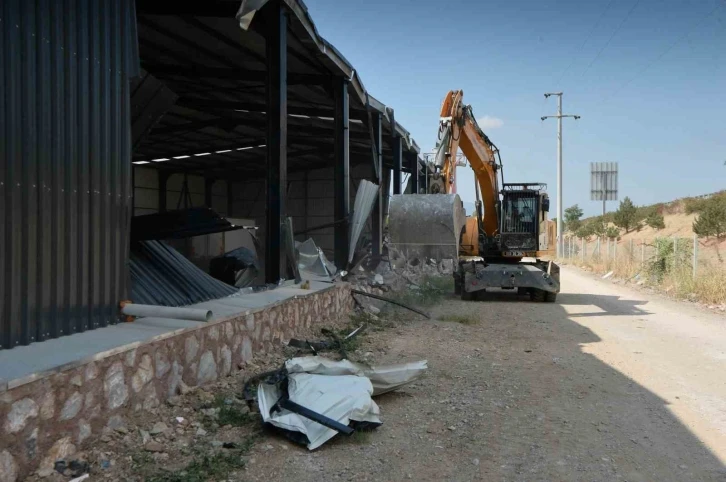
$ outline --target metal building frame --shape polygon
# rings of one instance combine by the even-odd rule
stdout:
[[[368,93],[353,66],[318,32],[301,0],[207,0],[203,2],[96,1],[79,4],[89,11],[72,10],[64,3],[51,2],[50,11],[36,9],[33,2],[6,0],[0,38],[0,68],[9,74],[0,77],[0,111],[4,113],[0,166],[0,350],[118,323],[118,303],[128,295],[128,261],[134,166],[154,167],[158,172],[158,210],[166,211],[170,176],[179,173],[204,177],[206,204],[211,202],[211,189],[218,180],[237,181],[254,179],[265,180],[267,281],[275,282],[287,274],[282,227],[286,212],[286,175],[331,166],[335,173],[335,260],[342,267],[347,259],[350,175],[353,166],[370,166],[371,180],[382,185],[373,220],[373,254],[380,254],[390,178],[396,192],[401,192],[402,171],[417,172],[420,149],[394,117],[394,111]]]

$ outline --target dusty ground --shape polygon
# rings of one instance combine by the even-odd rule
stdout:
[[[188,395],[180,407],[167,407],[139,427],[148,430],[153,421],[164,420],[172,430],[156,436],[164,451],[144,454],[136,425],[109,438],[116,446],[101,446],[96,450],[115,464],[104,470],[94,465],[92,479],[119,480],[134,479],[166,469],[164,480],[191,481],[184,469],[195,454],[205,452],[212,442],[254,440],[252,448],[229,452],[245,462],[224,476],[230,480],[269,481],[374,480],[378,481],[421,480],[568,480],[606,481],[726,480],[726,319],[693,307],[606,283],[571,267],[563,271],[563,291],[554,305],[512,300],[510,296],[491,296],[485,301],[465,303],[448,296],[431,310],[436,320],[407,320],[368,335],[354,356],[367,356],[381,362],[429,360],[428,376],[401,390],[377,398],[385,424],[369,434],[334,439],[313,453],[259,427],[254,415],[237,427],[202,424],[208,434],[197,435],[198,427],[174,427],[172,414],[181,413],[190,420],[198,421],[214,395],[203,391]],[[244,377],[238,375],[217,388],[228,393],[238,391]],[[269,366],[282,360],[282,352],[266,361]],[[455,314],[459,322],[439,320]],[[227,450],[216,446],[215,454]]]

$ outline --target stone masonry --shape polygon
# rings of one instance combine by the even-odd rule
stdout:
[[[189,386],[203,385],[228,375],[260,353],[264,353],[315,324],[344,316],[354,307],[348,286],[343,284],[281,302],[263,309],[249,311],[233,317],[208,323],[147,342],[99,356],[95,359],[6,390],[0,394],[0,421],[3,435],[0,441],[0,482],[13,482],[33,472],[53,469],[54,462],[89,446],[104,430],[123,423],[123,418],[136,411],[152,409],[178,392],[182,384]]]

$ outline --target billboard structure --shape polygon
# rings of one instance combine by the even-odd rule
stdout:
[[[596,201],[602,201],[603,205],[603,216],[606,212],[606,201],[616,201],[618,198],[618,162],[590,162],[591,178],[591,200]]]

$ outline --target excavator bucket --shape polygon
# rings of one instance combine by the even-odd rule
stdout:
[[[458,194],[404,194],[400,195],[392,195],[389,202],[388,230],[389,234],[389,248],[394,248],[407,259],[416,258],[451,259],[458,260],[460,236],[466,222],[466,216],[463,204]]]

